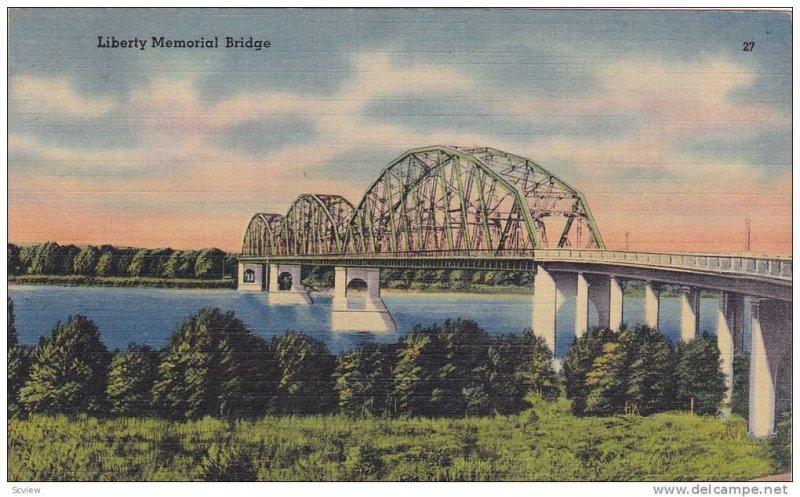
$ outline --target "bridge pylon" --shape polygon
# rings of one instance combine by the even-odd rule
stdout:
[[[357,268],[335,267],[334,294],[332,305],[332,331],[366,331],[378,333],[394,333],[398,330],[395,323],[380,295],[380,268]],[[348,285],[355,280],[360,280],[366,284],[366,293],[362,295],[354,295],[348,291]]]
[[[268,299],[270,304],[283,305],[297,305],[312,304],[312,300],[309,294],[301,283],[301,265],[273,264],[269,264],[269,275],[267,289],[269,293]],[[285,288],[281,288],[281,276],[288,276],[292,282]]]

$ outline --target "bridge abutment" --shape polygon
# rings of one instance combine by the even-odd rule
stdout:
[[[264,289],[265,271],[265,265],[261,263],[240,263],[238,265],[238,270],[237,289],[243,291],[261,291]]]
[[[363,269],[355,268],[336,267],[334,275],[334,295],[332,303],[332,331],[366,331],[380,333],[393,333],[397,331],[396,325],[380,295],[380,269],[376,268]],[[366,283],[367,288],[364,296],[353,296],[348,294],[348,285],[355,280],[360,280]]]
[[[270,304],[283,305],[300,305],[311,304],[312,300],[308,293],[301,283],[301,265],[269,264],[269,275],[267,289],[269,293],[269,300]],[[289,288],[283,289],[280,288],[280,275],[288,274],[291,278],[291,284]]]

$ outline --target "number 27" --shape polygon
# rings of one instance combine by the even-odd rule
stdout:
[[[749,52],[754,50],[755,42],[743,42],[743,51]]]

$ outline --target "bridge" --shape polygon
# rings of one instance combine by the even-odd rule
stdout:
[[[255,214],[246,228],[239,264],[238,289],[245,291],[267,291],[270,304],[310,304],[314,302],[300,281],[302,266],[333,266],[335,277],[332,316],[333,329],[381,332],[396,332],[394,323],[380,296],[380,268],[506,270],[534,272],[532,329],[555,351],[558,311],[567,299],[575,299],[575,336],[582,336],[588,329],[590,308],[595,308],[600,326],[619,330],[623,323],[623,280],[641,281],[645,287],[644,324],[658,328],[660,288],[667,285],[680,287],[680,340],[689,341],[698,334],[701,290],[717,293],[717,337],[730,400],[734,355],[744,350],[745,306],[749,307],[750,333],[750,394],[749,425],[752,435],[762,437],[774,432],[775,416],[791,403],[792,258],[733,254],[645,253],[607,250],[583,194],[531,160],[495,149],[434,146],[410,150],[390,163],[355,205],[337,194],[300,194],[285,214],[263,213]],[[347,285],[359,279],[367,286],[366,298],[353,298]]]

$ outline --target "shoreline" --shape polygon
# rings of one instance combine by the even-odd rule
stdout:
[[[229,280],[207,280],[143,278],[70,276],[30,275],[9,277],[6,286],[77,287],[129,288],[142,288],[188,290],[236,290],[235,281]],[[480,287],[452,289],[442,288],[418,288],[414,289],[382,288],[381,295],[391,297],[409,295],[443,295],[469,297],[493,295],[511,297],[531,297],[533,293],[532,289],[508,286],[482,286]],[[333,297],[333,289],[311,289],[308,294],[324,297]],[[644,293],[635,290],[629,293],[625,293],[625,297],[642,298]],[[677,292],[662,292],[660,297],[670,299],[679,297]],[[365,296],[366,292],[359,291],[351,293],[352,296]],[[714,298],[714,295],[703,294],[701,299]]]

